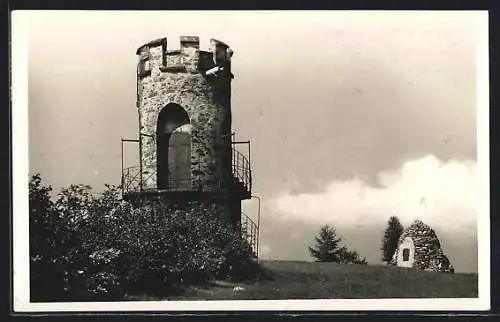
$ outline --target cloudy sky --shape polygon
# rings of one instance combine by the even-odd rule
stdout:
[[[381,241],[386,222],[390,216],[397,215],[405,226],[418,218],[435,228],[445,252],[459,272],[477,272],[477,241],[476,216],[478,195],[476,161],[476,61],[477,15],[471,12],[408,12],[404,13],[362,12],[237,12],[140,12],[37,12],[28,17],[29,166],[31,174],[39,172],[56,190],[74,183],[90,184],[99,192],[105,183],[120,184],[120,138],[137,138],[138,115],[135,107],[137,47],[153,39],[168,36],[171,48],[178,45],[178,35],[199,35],[202,47],[207,50],[210,37],[220,39],[233,47],[233,128],[239,140],[251,140],[255,193],[263,198],[261,222],[261,253],[264,258],[310,260],[307,247],[322,224],[333,224],[348,247],[356,250],[372,264],[379,263]],[[244,210],[255,219],[257,212],[256,200],[245,201]],[[134,147],[127,147],[125,165],[136,165]]]

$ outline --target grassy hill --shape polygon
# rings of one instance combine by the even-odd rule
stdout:
[[[260,261],[270,278],[258,280],[252,283],[218,283],[201,287],[191,287],[174,296],[152,298],[148,296],[138,296],[128,297],[129,300],[158,300],[162,299],[175,300],[258,300],[295,299],[373,298],[452,298],[460,297],[469,298],[478,297],[477,274],[455,274],[427,272],[393,267],[365,265],[345,265],[333,263],[322,263],[287,261]]]

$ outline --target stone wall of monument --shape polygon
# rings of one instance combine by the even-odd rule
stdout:
[[[417,220],[403,232],[398,241],[398,247],[392,259],[391,264],[393,265],[397,265],[397,257],[400,244],[408,237],[412,239],[414,247],[414,257],[413,268],[421,270],[441,272],[454,272],[454,269],[448,258],[444,253],[438,238],[434,230],[430,227],[419,220]]]

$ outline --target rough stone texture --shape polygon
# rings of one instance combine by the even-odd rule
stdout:
[[[393,265],[397,265],[398,252],[400,251],[400,245],[404,242],[406,238],[410,238],[413,242],[414,252],[414,256],[413,267],[420,270],[440,272],[449,272],[453,273],[454,269],[446,255],[442,251],[440,243],[434,230],[419,220],[417,220],[403,232],[398,241],[398,247],[392,258],[391,263]]]
[[[230,105],[231,77],[229,63],[225,64],[221,52],[227,52],[227,47],[216,46],[215,52],[209,52],[199,51],[198,37],[182,37],[180,50],[165,51],[165,39],[150,42],[139,49],[138,84],[137,88],[138,94],[139,125],[141,136],[142,149],[141,154],[143,169],[142,175],[143,189],[156,189],[157,180],[156,175],[156,129],[158,116],[161,110],[169,103],[175,103],[184,108],[188,115],[192,126],[191,139],[191,174],[193,190],[213,191],[229,184],[227,180],[231,179],[231,109]],[[218,54],[218,64],[225,67],[224,71],[215,76],[206,76],[205,71],[216,66],[215,58]],[[144,60],[148,61],[150,73],[144,73]]]

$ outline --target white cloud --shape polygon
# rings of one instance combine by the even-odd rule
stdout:
[[[405,163],[399,170],[380,173],[378,177],[378,186],[371,186],[357,178],[346,181],[332,181],[323,192],[298,194],[284,193],[271,202],[277,211],[284,219],[297,219],[310,223],[333,224],[340,229],[350,229],[358,227],[384,227],[387,220],[392,214],[398,216],[403,224],[407,225],[416,219],[420,219],[439,231],[470,235],[475,233],[476,225],[476,203],[478,199],[478,181],[475,161],[450,161],[443,163],[432,155]]]

